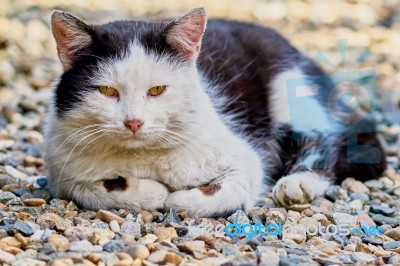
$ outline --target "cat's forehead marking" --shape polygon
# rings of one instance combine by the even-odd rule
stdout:
[[[107,63],[99,65],[99,69],[98,74],[94,77],[94,81],[104,84],[115,86],[121,89],[148,89],[149,86],[162,85],[173,81],[171,74],[178,66],[175,61],[171,61],[169,56],[165,55],[158,55],[153,52],[146,51],[146,48],[138,41],[132,42],[124,56],[120,57],[111,58],[107,60]]]

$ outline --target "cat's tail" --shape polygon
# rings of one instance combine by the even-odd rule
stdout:
[[[373,119],[365,118],[356,123],[346,125],[343,133],[338,142],[338,155],[337,160],[334,166],[334,173],[337,178],[338,176],[338,182],[347,177],[353,177],[362,181],[368,180],[380,176],[386,168],[386,163],[385,154],[381,144],[377,136],[376,126]]]

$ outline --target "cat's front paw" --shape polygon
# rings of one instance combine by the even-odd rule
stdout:
[[[140,201],[140,205],[142,209],[151,210],[162,209],[169,194],[168,189],[162,184],[156,181],[149,179],[141,179],[140,182],[139,187]]]
[[[202,196],[199,192],[199,191],[193,189],[191,190],[183,190],[170,193],[166,201],[165,202],[165,207],[172,208],[178,211],[183,210],[187,210],[188,212],[193,214],[193,207],[197,205],[201,200],[201,196]]]
[[[329,181],[325,180],[317,174],[312,172],[302,172],[300,173],[295,173],[284,177],[279,180],[273,189],[273,195],[275,199],[278,203],[284,207],[290,206],[294,204],[304,204],[309,203],[318,196],[322,195],[325,191],[329,185]]]

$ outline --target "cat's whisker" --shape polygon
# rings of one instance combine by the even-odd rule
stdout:
[[[86,131],[82,132],[84,129],[79,130],[79,131],[74,133],[64,140],[56,150],[55,152],[57,153],[67,142],[79,137],[83,134],[91,133],[92,132],[98,130],[98,128],[94,128],[96,129],[90,129]]]
[[[81,143],[86,139],[91,136],[95,134],[99,133],[99,131],[96,131],[84,137],[73,147],[68,155],[64,164],[60,172],[60,174],[59,178],[61,177],[64,169],[67,163],[68,162],[71,155],[74,151],[79,145]]]
[[[104,133],[96,137],[87,143],[79,153],[78,156],[82,155],[81,154],[89,144],[93,143],[93,142],[101,137],[102,137],[107,133]],[[101,132],[105,132],[101,130],[100,129],[99,133]]]
[[[60,134],[56,135],[51,138],[47,139],[49,140],[53,140],[54,139],[70,133],[73,132],[77,131],[84,128],[92,127],[100,124],[91,124],[93,125],[89,125],[76,128]]]

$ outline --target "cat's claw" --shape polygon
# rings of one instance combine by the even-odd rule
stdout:
[[[286,207],[290,206],[294,204],[304,204],[309,203],[318,196],[322,195],[330,184],[329,181],[325,180],[321,177],[315,173],[311,172],[302,172],[289,175],[284,177],[279,180],[273,189],[273,195],[275,199],[281,206]]]

